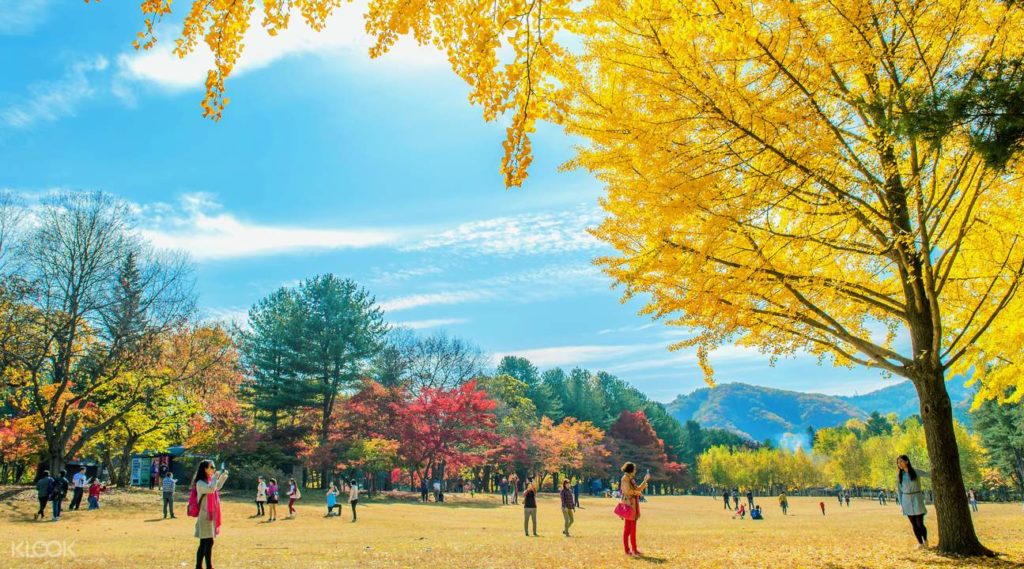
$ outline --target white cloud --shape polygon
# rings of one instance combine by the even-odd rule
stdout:
[[[309,28],[298,14],[293,14],[289,28],[271,37],[262,26],[262,11],[259,6],[254,10],[242,55],[232,74],[235,78],[248,72],[264,68],[286,57],[305,54],[324,56],[344,56],[368,60],[367,50],[373,44],[365,31],[362,15],[366,9],[366,2],[353,2],[336,9],[322,32],[317,32]],[[173,54],[174,40],[181,34],[181,26],[161,25],[158,30],[158,44],[150,50],[123,54],[117,58],[121,79],[152,84],[170,90],[182,90],[202,87],[213,61],[212,55],[205,43],[200,42],[195,51],[183,60]],[[413,42],[402,42],[384,57],[382,63],[398,64],[405,67],[426,67],[446,64],[445,56],[432,47],[417,45]]]
[[[601,335],[623,333],[630,333],[643,331],[660,325],[658,322],[649,322],[649,323],[638,325],[631,325],[615,328],[603,329],[598,331],[597,334]]]
[[[377,228],[318,229],[279,225],[265,225],[243,221],[229,213],[219,212],[219,205],[203,194],[190,194],[182,197],[183,213],[168,204],[160,204],[142,208],[142,216],[151,225],[141,232],[156,247],[184,251],[200,261],[261,256],[307,251],[365,248],[391,244],[402,238],[401,232]]]
[[[512,350],[497,352],[492,356],[492,361],[496,366],[504,356],[512,355],[526,358],[537,367],[548,367],[578,365],[590,362],[603,362],[616,358],[651,350],[653,346],[649,344],[637,345],[574,345]]]
[[[428,329],[446,326],[461,324],[469,322],[467,318],[444,318],[440,319],[431,319],[404,321],[392,323],[395,327],[406,328],[412,330]]]
[[[386,312],[394,312],[426,306],[441,305],[449,305],[493,299],[493,293],[481,290],[463,290],[457,291],[415,294],[393,298],[379,303],[380,307]]]
[[[244,327],[248,326],[248,309],[236,307],[207,307],[202,310],[202,320],[210,322],[223,322]]]
[[[21,101],[0,110],[0,119],[10,127],[19,128],[26,128],[39,121],[51,122],[63,117],[73,115],[81,102],[93,96],[96,92],[93,82],[94,76],[106,70],[109,64],[108,60],[102,56],[96,57],[76,62],[69,67],[62,78],[55,81],[35,83],[28,87],[29,94]]]
[[[443,272],[442,267],[432,266],[424,266],[410,268],[391,270],[380,270],[377,275],[371,278],[371,282],[378,284],[387,285],[399,283],[425,276],[438,274]]]
[[[444,290],[398,297],[379,303],[385,311],[393,312],[434,305],[450,305],[474,302],[496,301],[518,303],[541,301],[573,294],[579,294],[605,288],[606,284],[598,269],[589,265],[559,265],[474,281]]]
[[[641,360],[615,365],[608,370],[616,373],[629,372],[640,370],[688,366],[696,366],[698,360],[695,347],[672,352],[665,351],[661,357],[648,357]],[[769,357],[756,349],[743,346],[729,345],[721,347],[709,353],[709,359],[714,367],[737,364],[743,362],[767,362]]]
[[[0,0],[0,35],[21,35],[30,33],[45,20],[49,9],[50,0]]]
[[[599,211],[593,208],[585,208],[579,211],[531,214],[474,221],[461,224],[452,229],[428,236],[417,242],[406,246],[405,250],[418,251],[442,248],[451,248],[463,253],[485,255],[510,256],[528,254],[549,254],[598,249],[604,245],[588,233],[587,229],[597,224],[602,219]]]

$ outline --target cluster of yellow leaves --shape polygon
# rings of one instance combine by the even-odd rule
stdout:
[[[474,0],[370,0],[365,18],[367,31],[376,39],[368,54],[378,58],[392,48],[402,35],[412,35],[420,44],[433,45],[446,53],[454,71],[471,86],[470,101],[481,106],[487,121],[510,114],[501,168],[508,186],[521,186],[532,158],[530,138],[538,119],[551,118],[555,111],[551,102],[558,83],[558,69],[567,69],[568,51],[555,39],[574,18],[570,0],[502,0],[497,2]],[[260,0],[206,0],[192,2],[185,16],[181,34],[175,41],[175,54],[182,58],[193,52],[201,40],[211,49],[214,65],[208,72],[202,108],[205,116],[219,121],[228,102],[225,83],[243,53],[245,35],[250,32],[252,16]],[[272,36],[288,28],[291,14],[298,13],[307,26],[319,31],[325,29],[329,17],[344,0],[262,0],[262,27]],[[153,26],[171,13],[171,0],[143,0],[144,27],[134,44],[137,49],[149,49],[157,42]]]
[[[863,364],[902,374],[924,357],[947,362],[975,337],[1017,285],[1024,253],[1016,238],[1023,212],[1019,162],[1004,174],[987,169],[969,147],[967,130],[950,132],[938,147],[901,131],[901,121],[916,112],[927,96],[956,86],[958,75],[984,66],[993,58],[1022,54],[1022,11],[1000,2],[948,0],[923,4],[901,0],[824,2],[626,2],[599,0],[589,5],[580,78],[565,117],[568,129],[591,140],[574,163],[596,173],[609,187],[603,205],[610,215],[594,233],[614,246],[619,255],[601,260],[609,274],[626,287],[626,297],[641,293],[650,299],[645,312],[699,332],[676,346],[709,349],[733,340],[779,357],[801,350],[833,358],[838,365]],[[914,338],[918,353],[899,353],[893,344],[898,331],[927,307],[933,308],[934,338]]]

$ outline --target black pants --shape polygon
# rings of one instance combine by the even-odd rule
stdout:
[[[925,514],[920,514],[918,515],[912,515],[908,516],[916,539],[917,539],[918,543],[923,544],[927,541],[927,529],[924,522]]]
[[[68,510],[78,510],[80,505],[83,494],[83,488],[75,487],[73,490],[73,497],[69,505]]]
[[[429,500],[429,495],[428,490],[424,489],[422,490],[421,491],[421,498],[423,502],[428,502]]]
[[[264,502],[257,501],[256,503],[257,509],[257,516],[263,516],[265,515],[264,506]]]
[[[352,512],[352,521],[355,522],[357,518],[356,511],[358,500],[354,500],[350,501],[350,503],[351,508]]]
[[[38,497],[39,507],[38,516],[45,516],[45,509],[48,501],[48,497],[42,496],[44,497]]]
[[[212,551],[214,542],[214,538],[204,538],[200,539],[196,554],[196,569],[202,569],[202,563],[205,558],[206,569],[212,569]]]

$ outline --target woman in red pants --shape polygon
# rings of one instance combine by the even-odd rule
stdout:
[[[622,501],[632,508],[632,515],[624,517],[623,543],[626,555],[643,555],[637,548],[637,523],[640,517],[639,498],[647,487],[650,476],[649,471],[645,476],[641,484],[635,482],[636,465],[631,462],[626,462],[621,469],[623,473],[619,487],[622,494]]]

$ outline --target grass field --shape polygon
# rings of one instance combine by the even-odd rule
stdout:
[[[539,499],[539,538],[523,536],[521,506],[502,506],[496,496],[453,496],[444,505],[424,505],[409,501],[367,501],[359,507],[359,522],[351,523],[348,509],[342,517],[323,518],[322,498],[312,491],[299,502],[297,519],[267,523],[253,518],[254,505],[225,495],[222,533],[213,549],[216,569],[247,568],[303,569],[325,567],[512,568],[688,567],[726,567],[740,569],[810,567],[837,568],[909,568],[990,567],[1024,569],[1024,516],[1019,505],[982,504],[975,520],[984,543],[1005,555],[980,562],[952,559],[916,549],[909,526],[895,505],[883,507],[874,502],[855,500],[848,510],[827,499],[827,516],[818,512],[818,499],[791,498],[791,515],[783,517],[774,499],[764,499],[766,521],[732,520],[717,499],[694,497],[657,497],[645,504],[639,527],[639,546],[646,556],[633,559],[622,555],[621,523],[611,512],[613,500],[582,497],[571,539],[562,536],[560,505],[553,494]],[[105,496],[101,511],[67,512],[59,523],[35,522],[32,491],[0,490],[0,567],[55,567],[94,568],[193,567],[196,541],[192,536],[194,520],[185,516],[183,498],[178,502],[177,520],[161,520],[159,492],[115,492]],[[26,558],[29,545],[53,540],[66,542],[75,556]],[[936,532],[934,516],[928,516],[929,532]],[[283,519],[287,505],[281,505],[278,515]]]

